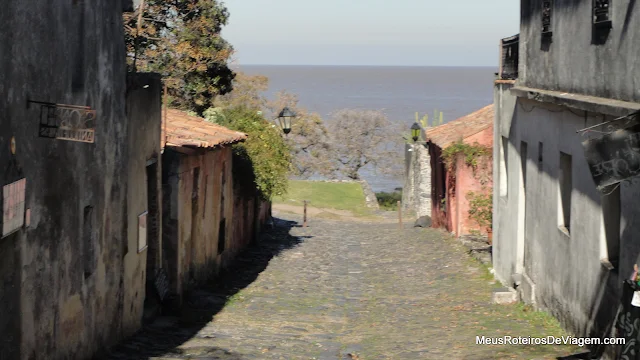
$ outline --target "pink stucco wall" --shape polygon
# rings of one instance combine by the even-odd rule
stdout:
[[[433,201],[432,218],[434,227],[443,227],[457,236],[470,234],[474,230],[486,233],[486,229],[482,228],[473,220],[468,217],[470,208],[467,196],[468,192],[490,192],[493,186],[492,177],[492,162],[491,155],[481,158],[476,170],[466,164],[463,156],[458,157],[455,174],[451,174],[444,169],[441,157],[441,150],[436,146],[432,151],[432,171]],[[476,143],[493,148],[493,126],[462,140],[468,144]],[[440,195],[443,191],[443,186],[446,190],[446,203],[442,204]],[[446,179],[446,181],[439,180]]]
[[[465,160],[462,155],[458,158],[456,166],[454,197],[449,203],[452,205],[450,211],[451,217],[450,225],[453,227],[449,230],[458,236],[467,235],[473,230],[485,233],[487,229],[480,227],[474,220],[469,218],[469,212],[470,208],[468,196],[469,192],[481,192],[486,193],[490,192],[493,186],[492,179],[492,166],[491,155],[478,159],[478,165],[475,171],[471,166],[465,164]],[[476,143],[493,148],[493,125],[491,127],[465,139],[464,142],[468,144],[472,144]]]

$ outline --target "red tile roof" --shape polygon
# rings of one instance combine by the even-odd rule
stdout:
[[[163,113],[162,139],[163,147],[169,146],[178,147],[196,147],[213,148],[218,146],[236,143],[246,140],[247,135],[243,133],[231,130],[222,126],[211,123],[202,118],[189,115],[181,110],[169,109],[166,115]]]
[[[435,127],[426,129],[426,136],[427,140],[437,145],[443,149],[456,142],[476,134],[488,128],[493,124],[494,118],[494,107],[493,104],[472,113],[442,125]]]

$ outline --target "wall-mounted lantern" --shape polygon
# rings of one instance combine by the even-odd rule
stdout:
[[[291,129],[291,127],[292,119],[296,117],[297,115],[287,107],[285,107],[280,113],[277,119],[278,124],[281,128],[285,134],[286,134],[290,133]]]
[[[414,142],[417,142],[420,137],[421,130],[421,126],[416,122],[411,127],[411,132],[412,138]]]

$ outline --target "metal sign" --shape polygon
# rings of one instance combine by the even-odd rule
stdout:
[[[33,101],[28,102],[40,105],[39,137],[62,140],[90,143],[94,143],[95,139],[95,131],[96,111],[87,106],[67,105]]]
[[[618,130],[603,136],[599,138],[587,140],[582,143],[590,170],[598,190],[602,190],[611,185],[616,184],[624,180],[640,175],[640,127],[636,126],[632,128]]]
[[[26,179],[20,179],[22,180],[3,186],[2,197],[3,195],[3,213],[2,236],[3,238],[18,230],[23,226],[25,217],[25,201]]]

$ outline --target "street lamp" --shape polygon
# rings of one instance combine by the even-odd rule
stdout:
[[[411,130],[412,138],[414,142],[417,142],[420,136],[421,128],[421,126],[416,122],[411,126]]]
[[[286,134],[290,133],[291,129],[291,125],[292,119],[296,117],[296,114],[287,107],[285,107],[280,113],[277,120],[278,121],[278,125],[282,128],[283,132]]]

